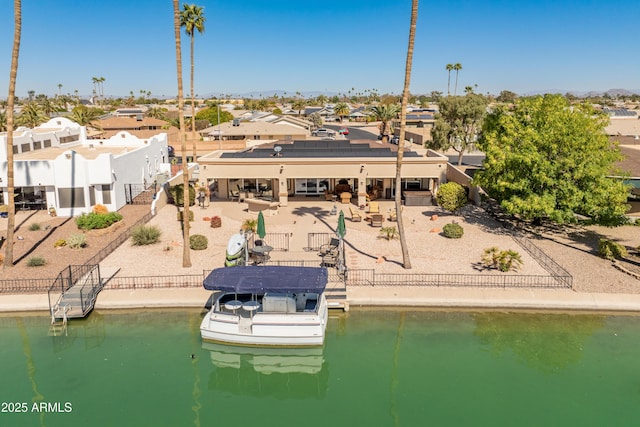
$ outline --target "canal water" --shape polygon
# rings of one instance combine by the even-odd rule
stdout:
[[[320,349],[259,350],[201,343],[199,325],[203,314],[200,310],[93,312],[88,319],[70,322],[66,336],[48,336],[48,318],[41,316],[0,316],[0,426],[62,426],[75,425],[108,426],[417,426],[568,426],[636,425],[640,417],[640,317],[599,315],[383,310],[356,310],[330,318],[325,346]]]

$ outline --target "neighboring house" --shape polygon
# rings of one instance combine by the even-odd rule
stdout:
[[[109,138],[122,131],[126,131],[132,135],[142,139],[149,138],[160,133],[167,133],[168,145],[176,145],[179,141],[179,128],[171,126],[165,121],[158,119],[147,117],[109,117],[105,119],[96,120],[96,123],[102,131],[98,135],[103,138]]]
[[[112,114],[116,117],[121,117],[134,118],[134,119],[143,117],[147,109],[143,108],[136,107],[134,108],[124,108],[118,109]]]
[[[367,194],[374,190],[381,198],[392,199],[395,193],[396,157],[396,147],[376,141],[364,142],[355,142],[347,140],[326,141],[322,140],[305,140],[301,141],[280,141],[237,151],[216,151],[198,158],[200,169],[199,179],[202,185],[217,189],[217,197],[226,198],[238,189],[260,189],[262,193],[286,205],[289,197],[296,196],[322,195],[325,189],[331,193],[340,185],[348,184],[352,190],[352,199],[358,206],[366,204]],[[409,191],[436,191],[438,186],[447,180],[447,157],[428,149],[424,155],[413,151],[405,151],[402,169],[402,189]]]
[[[90,212],[95,204],[105,205],[110,211],[116,211],[126,204],[128,196],[135,196],[156,179],[157,174],[163,170],[162,164],[168,162],[167,134],[158,132],[148,139],[140,139],[126,132],[120,132],[108,139],[87,139],[85,128],[65,118],[55,118],[34,129],[18,128],[14,133],[14,178],[17,208],[55,209],[59,216],[73,216]],[[3,201],[7,199],[7,157],[6,148],[7,132],[0,134],[0,189]]]
[[[204,141],[216,141],[220,139],[220,135],[222,141],[244,141],[244,146],[250,146],[279,140],[290,141],[296,139],[306,139],[309,133],[308,130],[287,124],[274,124],[267,122],[260,121],[254,122],[245,122],[237,119],[232,122],[226,122],[219,125],[209,127],[199,131]]]
[[[412,111],[406,114],[405,139],[420,145],[424,145],[424,143],[431,140],[431,131],[436,121],[432,112]],[[400,119],[392,121],[395,135],[399,137],[400,125]]]

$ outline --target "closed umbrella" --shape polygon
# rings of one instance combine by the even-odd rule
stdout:
[[[346,234],[346,229],[343,210],[341,210],[338,217],[338,223],[336,233],[340,239],[340,251],[338,255],[339,262],[337,266],[339,271],[344,271],[345,267],[345,259],[344,244],[343,239]],[[341,261],[340,259],[341,255],[342,257]]]
[[[258,236],[263,240],[266,235],[264,217],[262,211],[259,211],[258,217],[257,220],[257,232]]]
[[[341,238],[339,239],[343,239],[346,233],[346,229],[345,225],[344,214],[342,210],[341,210],[339,214],[338,221],[337,229],[336,230],[336,234]]]

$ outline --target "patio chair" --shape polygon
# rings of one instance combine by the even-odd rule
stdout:
[[[362,217],[359,212],[352,207],[350,207],[351,219],[352,222],[355,222],[362,221]]]
[[[336,265],[338,259],[339,253],[339,247],[340,241],[336,238],[332,238],[328,244],[322,245],[318,254],[321,258],[321,262],[323,266],[332,266]]]
[[[397,221],[397,216],[396,209],[394,208],[390,209],[389,210],[389,221],[393,221],[393,222]],[[404,207],[401,207],[401,212],[403,208]]]
[[[369,205],[369,213],[380,213],[379,204],[378,202],[370,202]]]
[[[341,203],[344,204],[350,204],[352,195],[350,192],[342,192],[340,195]]]
[[[228,195],[230,200],[233,201],[234,201],[234,199],[239,201],[239,192],[237,191],[229,190]]]
[[[383,215],[378,213],[379,214],[375,214],[371,215],[371,221],[370,223],[372,227],[382,227],[383,222],[384,220]]]

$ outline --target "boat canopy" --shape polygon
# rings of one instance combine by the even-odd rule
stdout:
[[[269,292],[276,293],[297,292],[320,293],[324,292],[328,279],[327,269],[319,267],[262,266],[238,266],[226,268],[219,268],[212,271],[204,280],[204,288],[208,290],[218,290],[227,292],[261,294]]]

